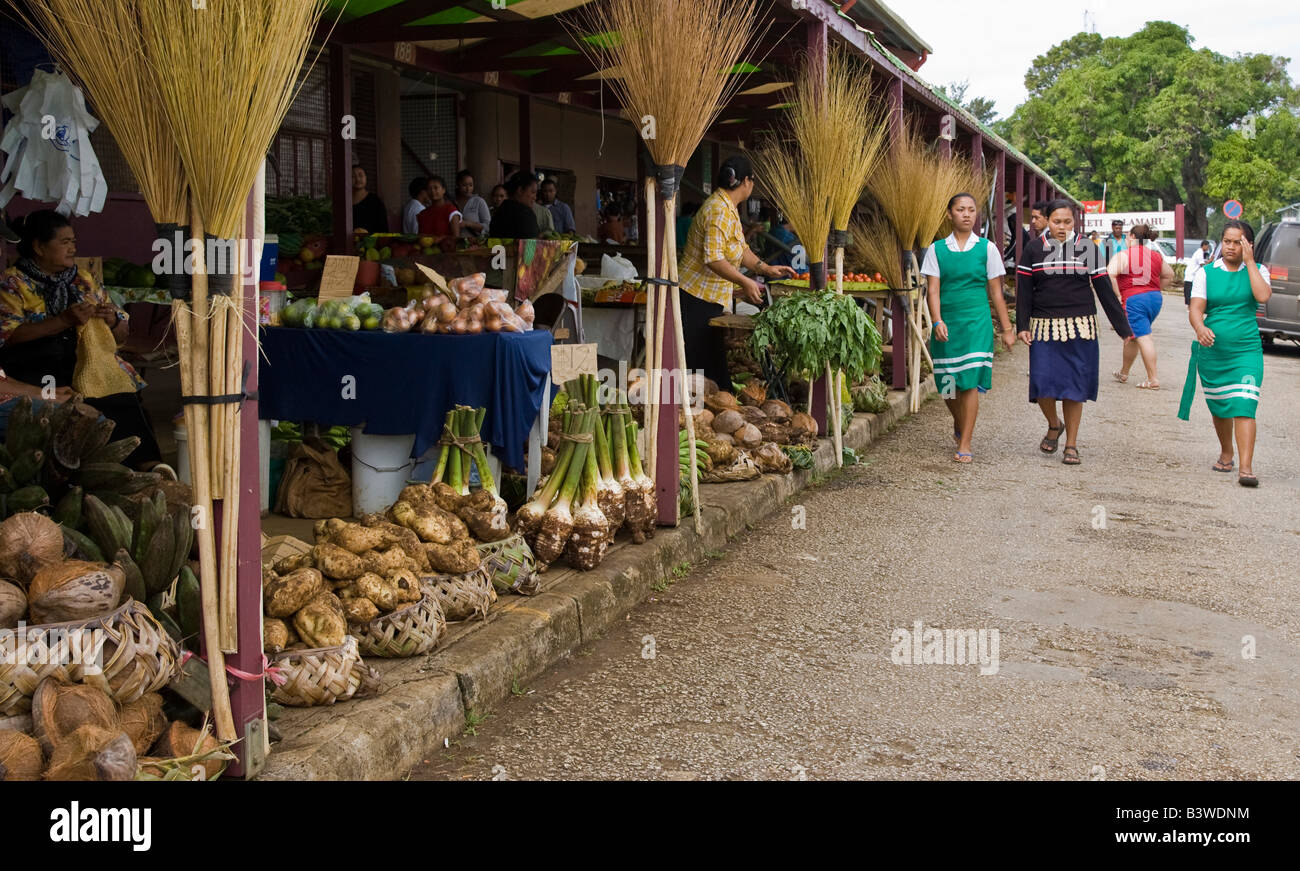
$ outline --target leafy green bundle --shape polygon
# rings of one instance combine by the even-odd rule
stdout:
[[[852,297],[824,290],[792,293],[779,299],[755,318],[756,328],[751,338],[751,346],[756,356],[771,348],[778,365],[791,375],[812,378],[823,373],[828,365],[834,370],[843,370],[851,383],[878,369],[882,357],[881,338],[874,324]]]

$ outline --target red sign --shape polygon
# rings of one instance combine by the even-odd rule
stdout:
[[[1098,214],[1103,213],[1104,201],[1099,200],[1097,201],[1082,201],[1085,214]]]

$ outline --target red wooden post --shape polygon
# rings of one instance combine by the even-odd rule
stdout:
[[[351,251],[353,230],[351,202],[352,191],[351,178],[353,158],[352,141],[341,135],[341,125],[344,117],[352,114],[350,48],[334,43],[329,50],[329,96],[330,114],[327,123],[334,129],[330,141],[331,168],[329,185],[333,204],[333,245],[335,251]]]
[[[1007,190],[1006,173],[1006,155],[1004,151],[999,150],[995,162],[995,168],[996,176],[994,194],[994,229],[990,235],[992,240],[998,247],[1000,254],[1006,251],[1006,241],[1005,234],[1007,229],[1006,212],[1006,194]]]
[[[1013,229],[1015,244],[1015,260],[1017,265],[1021,262],[1024,251],[1024,240],[1023,225],[1026,207],[1025,166],[1021,163],[1017,163],[1016,172],[1015,205],[1015,217]]]
[[[827,74],[828,66],[827,40],[828,34],[826,22],[819,20],[806,21],[807,62],[821,72],[821,78],[824,83]],[[823,374],[814,380],[811,386],[811,415],[817,423],[819,435],[828,435],[832,429],[829,424],[827,396],[828,382]],[[819,252],[809,250],[805,252],[809,263],[820,262],[826,265],[825,273],[829,282],[834,280],[831,276],[831,267],[825,250]]]
[[[1176,204],[1174,209],[1175,215],[1175,224],[1176,246],[1175,256],[1180,259],[1183,255],[1183,250],[1185,234],[1185,204]]]
[[[657,492],[658,524],[662,526],[677,526],[680,519],[679,490],[680,486],[678,404],[674,401],[679,384],[675,374],[678,370],[677,345],[673,299],[669,295],[663,323],[658,324],[658,333],[663,336],[662,348],[663,352],[660,394],[651,398],[659,407],[659,432],[649,434],[657,440],[656,468],[654,472]],[[656,209],[656,248],[659,267],[654,273],[660,276],[665,275],[666,260],[664,247],[667,234],[676,232],[674,227],[664,225],[664,199],[657,195],[648,207]],[[668,287],[660,286],[657,293],[668,293]],[[647,317],[655,318],[655,313],[647,311]],[[723,389],[729,389],[729,385],[719,385]]]

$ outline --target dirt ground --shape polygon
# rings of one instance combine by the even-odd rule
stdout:
[[[1140,390],[1111,380],[1121,349],[1112,333],[1102,340],[1102,395],[1086,409],[1079,443],[1084,465],[1072,468],[1036,449],[1046,424],[1027,398],[1027,349],[999,356],[976,434],[974,465],[952,463],[949,416],[937,399],[870,449],[862,465],[811,489],[705,564],[680,568],[681,578],[630,614],[616,630],[582,649],[493,712],[475,712],[476,726],[408,775],[412,779],[1244,779],[1300,777],[1300,458],[1300,348],[1267,351],[1254,491],[1210,470],[1218,449],[1201,395],[1189,424],[1175,418],[1191,339],[1181,299],[1169,295],[1156,329],[1164,390]],[[897,662],[919,620],[923,628],[984,631],[986,665]]]

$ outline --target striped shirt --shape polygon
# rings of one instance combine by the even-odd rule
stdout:
[[[1133,334],[1098,247],[1085,238],[1072,234],[1063,244],[1050,237],[1035,238],[1025,249],[1016,274],[1016,319],[1018,332],[1030,331],[1030,318],[1054,319],[1096,316],[1094,291],[1113,328],[1123,338]]]
[[[727,309],[731,308],[734,284],[708,269],[707,263],[725,260],[739,269],[747,246],[743,227],[737,209],[724,189],[718,188],[705,202],[696,215],[690,229],[680,265],[679,280],[683,290],[704,301],[720,304]]]

